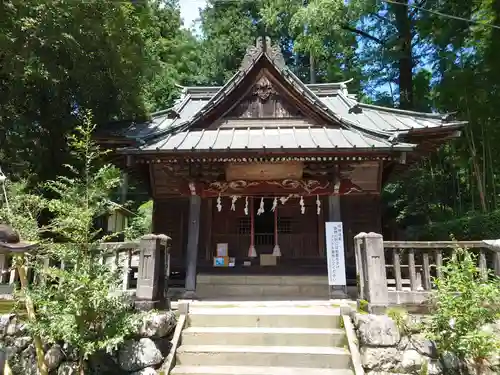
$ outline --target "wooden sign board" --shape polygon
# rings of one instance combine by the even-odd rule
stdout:
[[[248,181],[284,180],[289,179],[298,180],[302,179],[303,173],[303,163],[294,161],[295,162],[273,163],[261,163],[239,164],[235,164],[233,163],[226,165],[226,181],[232,181],[243,180]]]

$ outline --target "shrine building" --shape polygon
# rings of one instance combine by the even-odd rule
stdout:
[[[287,68],[279,46],[273,45],[269,38],[259,38],[255,46],[249,47],[238,72],[221,87],[186,87],[173,107],[153,114],[149,122],[130,125],[122,137],[117,136],[114,142],[126,145],[119,151],[126,156],[128,170],[136,170],[148,184],[154,201],[153,232],[170,235],[172,269],[185,273],[186,292],[195,293],[197,275],[215,274],[234,275],[326,275],[325,222],[342,222],[345,246],[345,266],[348,282],[356,283],[353,237],[360,232],[381,232],[381,211],[380,194],[384,183],[391,174],[436,148],[446,140],[458,136],[464,123],[439,114],[413,112],[359,103],[348,91],[346,83],[305,84]]]

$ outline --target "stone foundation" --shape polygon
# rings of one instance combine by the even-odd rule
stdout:
[[[89,374],[110,375],[123,375],[127,374],[142,375],[154,375],[169,353],[171,345],[170,340],[176,325],[176,318],[174,312],[150,313],[135,334],[122,344],[117,350],[110,354],[99,352],[90,357],[87,364]],[[12,314],[0,315],[0,345],[6,350],[9,362],[15,375],[37,375],[35,350],[32,338],[28,334],[25,324]],[[76,368],[77,355],[69,346],[62,343],[45,347],[45,360],[51,374],[64,375],[77,375]]]
[[[367,375],[437,375],[458,373],[459,361],[451,355],[439,356],[435,344],[424,336],[421,329],[424,318],[411,317],[405,329],[398,327],[394,320],[386,315],[376,315],[356,312],[352,312],[351,316],[357,336],[363,367]],[[491,368],[484,375],[500,374],[500,363],[498,357],[490,360]],[[470,374],[476,373],[471,369]],[[498,328],[500,333],[500,324]]]

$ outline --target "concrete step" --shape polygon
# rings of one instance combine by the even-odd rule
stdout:
[[[235,308],[231,307],[225,308],[190,308],[188,320],[190,327],[262,327],[285,328],[293,327],[296,328],[340,328],[340,307],[316,306],[310,308],[306,307],[302,308],[284,307],[268,308],[264,307],[246,308]]]
[[[173,375],[355,375],[352,371],[347,369],[343,370],[328,369],[306,368],[277,367],[261,366],[183,366],[176,366],[171,373]]]
[[[182,332],[182,345],[233,345],[242,346],[246,345],[263,346],[297,346],[295,345],[307,346],[342,347],[347,344],[344,330],[340,329],[298,328],[244,327],[189,327]]]
[[[317,368],[342,369],[350,369],[350,354],[347,349],[331,347],[274,346],[236,346],[214,345],[181,345],[177,351],[177,363],[181,366],[218,366],[222,365],[229,366],[251,366],[257,364],[261,366],[282,367]]]

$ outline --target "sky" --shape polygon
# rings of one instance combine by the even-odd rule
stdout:
[[[179,3],[180,3],[181,17],[183,19],[185,28],[190,28],[193,26],[193,22],[199,17],[199,8],[204,8],[207,0],[180,0]],[[199,31],[199,27],[195,27],[196,30]]]

